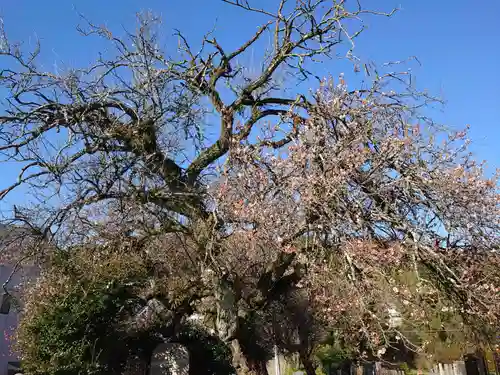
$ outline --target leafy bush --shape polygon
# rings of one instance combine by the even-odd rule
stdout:
[[[227,345],[215,336],[211,335],[201,328],[194,326],[185,326],[174,340],[183,345],[189,350],[190,356],[190,372],[200,375],[230,375],[236,373],[231,363],[231,352]]]
[[[126,258],[111,250],[97,254],[84,249],[78,249],[68,253],[63,253],[54,258],[37,283],[26,295],[26,304],[18,332],[17,346],[21,356],[23,369],[28,374],[46,374],[55,375],[112,373],[118,371],[123,365],[133,341],[125,335],[122,325],[124,316],[138,305],[137,288],[146,279],[146,268],[139,260],[130,255]]]
[[[25,309],[18,332],[17,348],[21,354],[24,373],[34,375],[121,374],[130,354],[139,355],[148,362],[152,350],[162,340],[157,334],[163,327],[161,321],[152,328],[131,332],[130,318],[136,314],[146,302],[143,297],[152,293],[150,281],[153,270],[151,265],[128,249],[125,256],[122,246],[107,246],[95,251],[85,248],[73,249],[69,252],[58,253],[51,261],[36,284],[27,291]],[[190,366],[197,374],[220,375],[235,373],[230,363],[231,354],[228,347],[201,327],[190,325],[183,325],[178,333],[169,338],[189,348],[191,361]]]
[[[325,341],[325,342],[316,349],[315,354],[316,357],[319,361],[324,369],[329,369],[333,367],[337,367],[348,361],[352,360],[355,355],[352,349],[344,345],[339,338],[337,333],[333,332]]]

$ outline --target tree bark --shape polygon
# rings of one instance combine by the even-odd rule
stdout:
[[[230,346],[232,355],[232,363],[237,375],[268,375],[267,364],[265,361],[253,360],[246,355],[243,350],[238,340],[236,339],[232,341]]]
[[[253,363],[251,367],[251,373],[258,375],[268,375],[267,366],[266,362],[262,361],[258,361],[258,362]]]
[[[238,307],[237,305],[240,298],[240,294],[234,280],[228,274],[221,277],[216,283],[216,291],[215,295],[216,299],[217,314],[215,327],[218,337],[224,342],[228,343],[232,354],[232,363],[237,375],[258,375],[255,371],[255,369],[248,360],[238,339],[239,330]]]
[[[315,375],[316,373],[316,368],[315,368],[313,363],[309,357],[309,356],[300,354],[300,359],[305,370],[307,375]]]
[[[254,366],[251,365],[243,352],[242,348],[239,342],[235,338],[230,345],[232,357],[232,363],[237,375],[260,375],[255,372]]]

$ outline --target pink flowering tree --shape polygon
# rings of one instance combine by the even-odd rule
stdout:
[[[390,323],[390,310],[397,310],[401,316],[414,322],[429,323],[434,305],[443,301],[461,314],[466,324],[481,328],[483,334],[491,335],[498,326],[499,271],[499,215],[498,174],[486,179],[483,165],[475,162],[468,151],[467,131],[442,133],[432,122],[416,117],[405,97],[380,90],[382,83],[375,81],[371,90],[349,90],[345,82],[326,81],[316,93],[307,118],[301,121],[291,142],[278,152],[269,149],[280,129],[274,125],[261,140],[262,148],[243,142],[232,150],[225,170],[219,201],[220,209],[232,223],[232,230],[247,233],[247,243],[265,243],[274,250],[282,262],[290,264],[301,263],[308,269],[300,282],[308,291],[318,314],[333,327],[342,327],[358,342],[363,341],[371,349],[388,344],[395,336],[404,341],[406,336]]]

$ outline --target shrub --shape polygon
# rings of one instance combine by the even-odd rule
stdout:
[[[23,369],[28,374],[48,374],[52,375],[81,374],[94,374],[119,371],[127,357],[134,340],[126,336],[123,327],[124,317],[139,306],[138,291],[146,279],[146,266],[132,256],[124,257],[117,251],[93,252],[87,249],[75,249],[68,253],[58,254],[51,262],[38,281],[26,294],[26,304],[18,331],[17,348],[21,355]]]

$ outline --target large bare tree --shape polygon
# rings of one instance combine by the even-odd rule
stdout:
[[[7,92],[0,117],[0,150],[3,161],[19,165],[19,178],[0,192],[0,200],[18,188],[31,193],[30,205],[15,207],[12,218],[30,226],[56,247],[67,252],[75,244],[91,244],[98,249],[107,239],[131,241],[143,256],[165,263],[174,253],[183,267],[176,269],[166,265],[175,290],[181,269],[188,276],[180,283],[184,298],[179,302],[177,293],[164,292],[164,305],[172,309],[171,319],[199,310],[216,315],[213,323],[217,335],[231,346],[237,373],[265,373],[265,366],[249,360],[244,325],[256,311],[263,311],[292,290],[304,289],[324,325],[345,326],[345,334],[374,352],[395,335],[405,337],[386,321],[390,306],[410,312],[408,306],[424,306],[423,299],[444,298],[459,309],[468,323],[481,328],[498,324],[498,263],[500,203],[496,178],[488,179],[466,150],[466,132],[446,132],[421,115],[424,106],[435,99],[414,90],[409,73],[389,64],[381,71],[356,59],[351,49],[363,29],[361,20],[364,15],[390,16],[394,14],[364,9],[358,2],[315,0],[277,1],[263,10],[244,0],[224,0],[228,5],[268,20],[239,48],[227,51],[210,32],[202,39],[201,49],[195,50],[180,31],[177,55],[171,58],[159,46],[159,20],[149,13],[139,16],[137,31],[122,37],[87,20],[79,30],[83,35],[106,38],[114,51],[102,56],[91,67],[58,73],[44,70],[37,63],[39,48],[29,52],[9,40],[2,29],[0,54],[6,65],[0,75],[0,83]],[[343,78],[316,81],[314,63],[334,59],[339,48],[345,48],[357,71],[361,65],[366,76],[362,87],[350,88]],[[273,44],[265,54],[259,74],[251,74],[238,61],[270,35]],[[413,271],[419,281],[413,286],[398,279],[398,269]],[[303,82],[317,88],[311,92],[290,89]],[[217,113],[216,129],[206,118],[209,112]],[[148,243],[156,243],[156,250],[144,251]],[[160,245],[169,239],[179,247]]]

